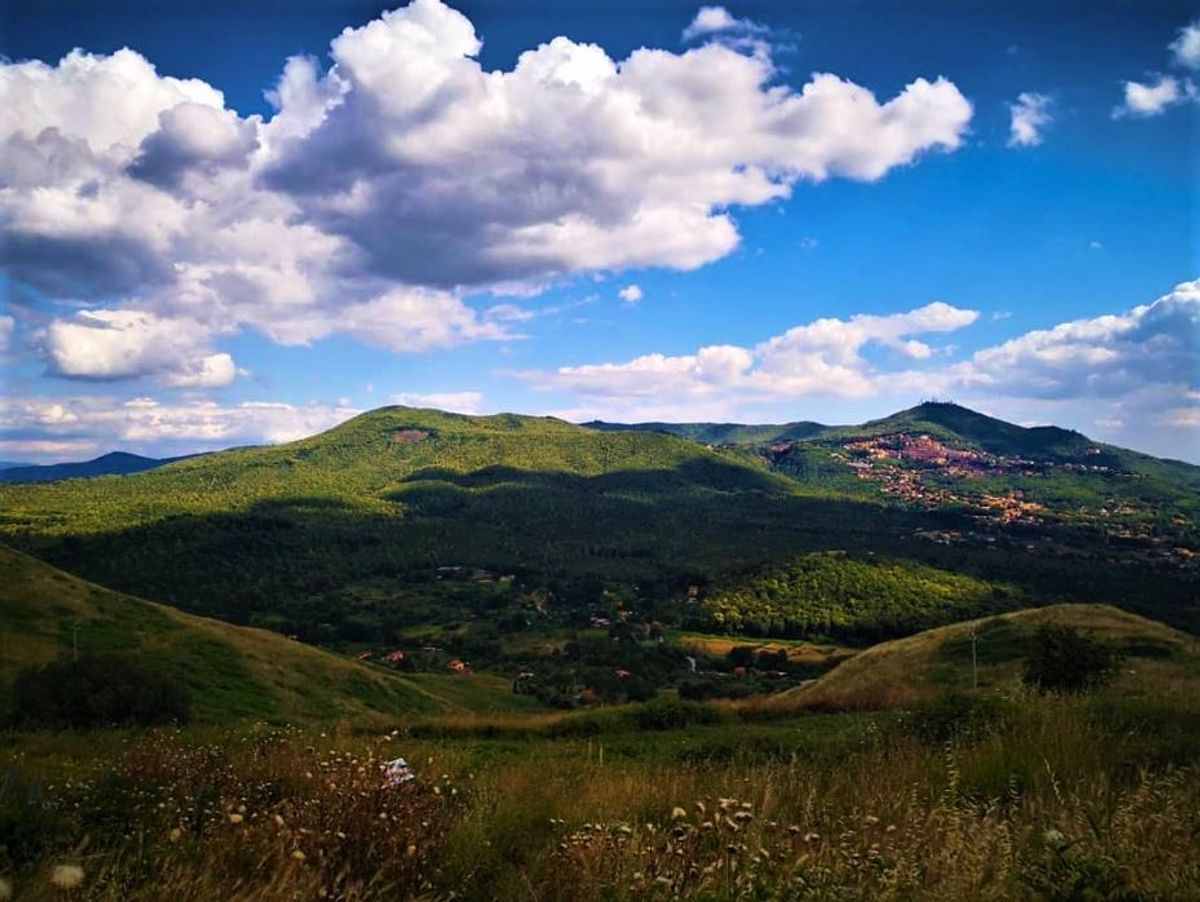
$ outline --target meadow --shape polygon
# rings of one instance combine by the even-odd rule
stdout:
[[[4,777],[0,783],[0,873],[22,899],[671,899],[1189,899],[1200,885],[1200,707],[1152,704],[1111,689],[1088,698],[988,692],[970,701],[861,712],[729,704],[713,707],[671,701],[569,714],[443,716],[383,729],[270,727],[264,724],[95,734],[87,744],[64,734],[10,735],[3,738]],[[379,765],[398,755],[408,758],[417,778],[394,788],[384,784]]]

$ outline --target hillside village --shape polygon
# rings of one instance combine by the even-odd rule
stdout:
[[[1054,461],[993,454],[970,448],[955,448],[926,433],[891,433],[848,441],[829,454],[832,460],[844,463],[858,479],[872,484],[891,497],[927,510],[955,508],[966,510],[978,525],[978,530],[916,530],[915,536],[942,544],[973,542],[996,547],[1019,540],[998,535],[995,527],[1027,527],[1035,532],[1018,539],[1032,551],[1039,544],[1060,555],[1081,555],[1082,551],[1054,540],[1054,528],[1065,525],[1086,525],[1127,546],[1128,560],[1137,563],[1154,562],[1174,567],[1195,569],[1200,558],[1184,537],[1187,519],[1175,515],[1165,529],[1147,506],[1116,498],[1099,508],[1073,507],[1043,503],[1021,488],[998,490],[986,480],[1002,479],[1041,480],[1057,474],[1069,473],[1101,477],[1134,478],[1133,474],[1120,473],[1104,461],[1103,449],[1092,446],[1084,452],[1097,462]]]

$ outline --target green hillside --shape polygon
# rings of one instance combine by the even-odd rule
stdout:
[[[819,617],[791,618],[788,598],[772,599],[766,629],[823,623],[854,636],[892,635],[975,612],[1062,600],[1105,601],[1184,625],[1190,623],[1195,571],[1173,548],[1194,532],[1193,499],[1167,478],[1049,468],[1029,477],[1001,468],[963,482],[975,496],[916,504],[851,467],[850,436],[797,441],[787,448],[715,447],[654,431],[600,431],[552,419],[506,415],[478,417],[391,406],[364,414],[321,435],[280,446],[236,449],[181,461],[139,475],[0,487],[0,538],[36,556],[100,584],[230,622],[266,627],[317,644],[347,649],[455,637],[457,655],[492,654],[498,634],[521,630],[555,634],[585,626],[597,614],[696,629],[719,628],[713,606],[686,604],[688,586],[760,596],[756,583],[812,552],[848,552],[848,559],[829,558]],[[1005,492],[1005,480],[1029,480],[1037,492],[1116,494],[1115,516],[1098,525],[1103,496],[1090,513],[1071,501],[1062,517],[1010,523],[980,515],[983,491]],[[856,562],[869,551],[897,564],[894,575],[864,596],[841,592],[864,573]],[[924,406],[900,416],[913,429],[941,429]],[[913,617],[877,600],[880,592],[918,601]],[[1126,539],[1110,533],[1128,520],[1139,532]],[[926,468],[919,475],[933,486],[949,476]],[[895,467],[872,463],[871,476],[888,477]],[[924,566],[964,582],[927,579]]]
[[[68,575],[16,551],[0,545],[0,710],[5,709],[15,675],[26,666],[49,662],[77,648],[80,654],[132,654],[145,664],[175,678],[189,690],[195,717],[206,722],[250,718],[280,721],[374,717],[445,711],[459,706],[441,699],[436,685],[422,686],[379,669],[369,668],[266,631],[236,627],[114,592]]]
[[[355,628],[343,620],[356,614],[376,624],[382,610],[407,612],[407,620],[389,627],[411,626],[436,613],[459,619],[492,594],[438,580],[439,568],[472,567],[498,576],[515,574],[525,585],[551,592],[560,604],[583,606],[597,602],[604,585],[637,585],[665,596],[710,573],[748,571],[796,549],[827,547],[831,539],[861,543],[870,534],[907,534],[916,524],[910,515],[825,497],[807,497],[802,487],[743,455],[717,453],[680,438],[658,434],[602,433],[550,419],[510,416],[472,417],[403,408],[383,408],[307,440],[274,447],[238,449],[189,460],[135,476],[0,487],[0,534],[29,552],[104,584],[239,623],[261,623],[323,642],[333,634],[353,639]]]
[[[1064,625],[1114,644],[1125,656],[1113,691],[1121,696],[1161,704],[1192,705],[1200,695],[1200,663],[1194,638],[1160,623],[1105,605],[1055,605],[1044,608],[1023,610],[928,630],[909,637],[878,644],[839,664],[832,671],[811,683],[783,694],[777,701],[814,706],[862,706],[905,704],[947,691],[972,688],[971,635],[976,633],[979,688],[1015,690],[1020,683],[1023,666],[1037,629],[1048,624]]]

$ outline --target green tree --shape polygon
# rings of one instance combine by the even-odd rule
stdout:
[[[1027,661],[1024,682],[1042,692],[1085,693],[1108,684],[1115,677],[1121,658],[1120,653],[1108,643],[1082,634],[1070,627],[1052,624],[1041,627],[1035,637],[1032,651]]]

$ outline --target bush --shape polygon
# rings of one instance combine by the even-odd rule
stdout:
[[[174,681],[152,669],[123,657],[112,655],[85,655],[76,660],[63,659],[46,665],[26,668],[17,675],[13,688],[12,721],[17,728],[92,729],[113,726],[143,726],[188,722],[190,715],[190,703],[186,691]]]
[[[716,710],[703,704],[679,700],[659,699],[640,706],[633,713],[634,721],[638,729],[658,731],[681,728],[693,724],[711,724],[717,722],[720,716]]]
[[[1088,692],[1106,685],[1115,677],[1121,658],[1119,651],[1109,643],[1083,635],[1070,627],[1059,625],[1046,625],[1041,628],[1035,636],[1033,649],[1026,666],[1023,682],[1039,691],[1075,694]]]

